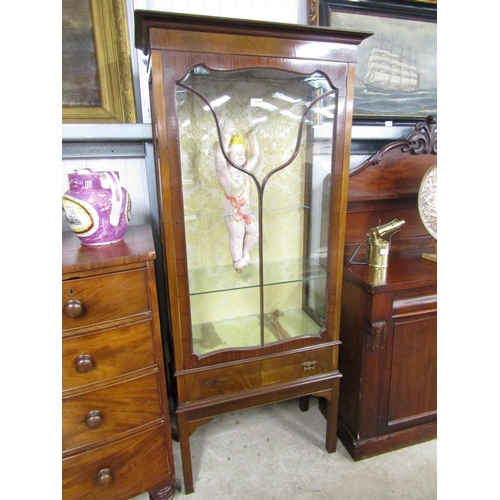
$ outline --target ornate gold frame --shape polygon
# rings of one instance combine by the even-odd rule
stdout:
[[[311,25],[318,25],[319,27],[319,0],[308,0],[308,24]]]
[[[133,123],[137,122],[134,94],[126,11],[125,0],[89,0],[91,12],[97,63],[97,68],[102,107],[80,106],[62,106],[62,123]]]

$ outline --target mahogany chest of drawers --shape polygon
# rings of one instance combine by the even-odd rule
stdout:
[[[147,491],[153,499],[173,498],[175,479],[162,344],[159,324],[154,269],[155,253],[150,226],[130,226],[123,242],[99,247],[85,247],[72,232],[63,233],[62,261],[62,490],[64,500],[90,499],[125,500]]]

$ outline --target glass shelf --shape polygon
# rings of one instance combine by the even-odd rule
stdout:
[[[195,295],[255,287],[259,287],[259,263],[255,262],[244,268],[243,272],[237,273],[230,264],[190,270],[189,278],[190,296]],[[264,286],[313,280],[326,278],[326,269],[318,263],[308,259],[290,259],[277,261],[266,261],[264,275]]]

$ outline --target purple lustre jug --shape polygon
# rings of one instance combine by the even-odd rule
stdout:
[[[69,190],[63,195],[62,206],[67,221],[73,231],[79,238],[82,244],[92,246],[112,244],[122,241],[130,219],[131,202],[128,192],[121,186],[118,172],[94,172],[89,169],[80,169],[68,175],[69,179]]]

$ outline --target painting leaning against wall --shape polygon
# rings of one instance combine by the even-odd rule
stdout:
[[[64,15],[62,19],[62,106],[102,106],[98,77],[96,51],[94,42],[91,11],[89,2],[76,2],[68,0],[63,0]]]
[[[437,116],[437,14],[435,2],[398,1],[391,4],[391,10],[387,6],[387,2],[366,1],[361,4],[350,0],[323,0],[317,5],[321,12],[319,24],[337,29],[373,32],[372,36],[359,45],[356,72],[354,107],[354,117],[412,118],[420,119],[432,114]]]
[[[137,119],[134,94],[130,44],[128,34],[125,0],[62,0],[62,123],[135,123]]]
[[[437,113],[437,61],[436,24],[424,22],[340,13],[332,13],[332,23],[335,27],[368,31],[372,30],[375,34],[359,46],[357,73],[355,88],[354,115],[424,116]]]

